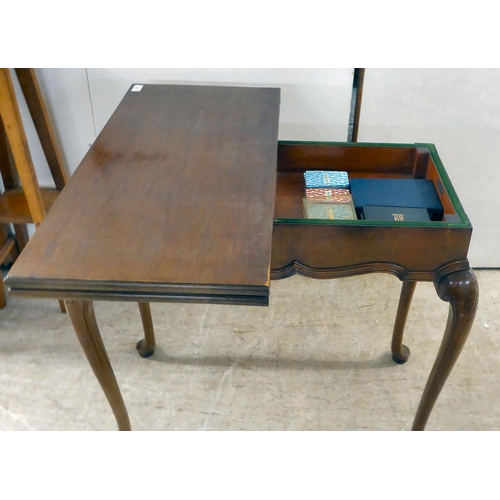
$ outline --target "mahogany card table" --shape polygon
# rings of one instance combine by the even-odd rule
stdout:
[[[143,358],[154,354],[155,340],[149,302],[160,301],[268,306],[271,279],[282,279],[297,273],[312,278],[327,279],[376,272],[393,273],[403,282],[392,338],[392,357],[396,363],[405,363],[411,351],[402,343],[404,326],[417,281],[434,281],[438,296],[451,304],[443,340],[416,413],[412,429],[423,431],[435,402],[467,339],[478,305],[478,283],[466,257],[473,229],[433,144],[375,144],[278,141],[280,90],[276,88],[136,84],[132,85],[5,279],[10,294],[63,300],[79,341],[109,402],[120,430],[131,429],[126,407],[100,335],[93,309],[93,300],[137,301],[146,335],[136,347]],[[417,222],[391,222],[305,219],[303,215],[304,175],[305,170],[343,170],[353,177],[432,179],[444,209],[443,221]]]

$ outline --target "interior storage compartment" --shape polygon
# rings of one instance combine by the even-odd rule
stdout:
[[[309,170],[340,170],[347,171],[350,178],[360,177],[410,179],[427,179],[432,180],[444,209],[443,223],[460,223],[461,221],[456,204],[452,200],[449,190],[454,191],[444,171],[439,165],[437,154],[425,145],[381,145],[359,144],[295,142],[282,141],[278,143],[277,190],[275,213],[275,219],[303,219],[305,224],[312,220],[304,218],[303,203],[305,192],[304,171]],[[354,221],[345,221],[353,224],[367,222],[354,219]],[[338,222],[325,220],[320,222],[332,224]]]

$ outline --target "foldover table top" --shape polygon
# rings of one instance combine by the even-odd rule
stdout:
[[[258,88],[170,85],[132,85],[79,166],[45,220],[11,270],[6,281],[12,293],[21,292],[49,297],[131,300],[188,300],[243,304],[268,304],[275,187],[280,92],[279,88]]]

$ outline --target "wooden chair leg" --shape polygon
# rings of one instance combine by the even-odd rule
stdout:
[[[29,236],[27,228],[28,227],[24,224],[13,224],[19,251],[20,253],[25,248],[29,240]]]
[[[150,306],[149,302],[138,302],[142,322],[144,330],[145,338],[139,341],[136,346],[139,353],[141,357],[146,358],[152,356],[154,352],[156,344],[155,339],[154,330]]]
[[[11,235],[0,250],[0,263],[2,263],[13,250],[15,247],[15,240]],[[6,304],[5,290],[3,283],[3,278],[0,284],[0,309],[5,308]]]

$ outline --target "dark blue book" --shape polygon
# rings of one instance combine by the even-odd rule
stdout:
[[[423,208],[395,207],[381,206],[362,206],[363,220],[399,222],[429,222],[430,218],[427,209]]]
[[[436,221],[442,220],[443,216],[443,207],[433,183],[431,180],[421,179],[391,179],[369,178],[351,178],[350,181],[352,198],[358,217],[362,218],[362,206],[374,206],[404,207],[413,208],[423,208],[427,210],[431,220]]]

